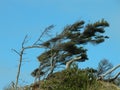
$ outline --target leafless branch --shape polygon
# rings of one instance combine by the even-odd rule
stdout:
[[[18,82],[21,70],[21,67],[23,60],[24,51],[28,49],[37,48],[41,48],[45,47],[41,45],[37,42],[40,42],[42,37],[44,36],[42,35],[48,34],[49,30],[50,30],[55,26],[51,25],[49,27],[45,28],[45,29],[40,36],[35,42],[35,43],[32,44],[34,45],[26,46],[27,47],[23,46],[26,45],[24,44],[28,42],[27,41],[28,35],[26,35],[21,45],[22,46],[20,52],[16,51],[18,50],[12,49],[12,50],[19,55],[20,58],[19,59],[18,72],[17,71],[16,82],[15,86],[16,90],[17,90]]]
[[[18,50],[13,49],[11,50],[13,51],[19,55],[21,54],[17,51]]]
[[[24,49],[28,49],[37,48],[43,48],[44,46],[37,45],[34,45],[30,46],[24,47]]]
[[[115,70],[120,67],[120,64],[116,66],[109,70],[105,73],[99,76],[104,77]]]
[[[114,71],[118,68],[120,67],[120,64],[116,66],[109,70],[105,73],[99,76],[97,80],[101,80],[108,81],[110,82],[115,80],[120,74],[120,72],[118,73],[113,77],[109,79],[104,79],[104,77]]]
[[[40,41],[43,36],[43,35],[47,34],[47,32],[53,28],[54,28],[54,25],[51,25],[46,28],[45,29],[40,36],[35,42],[33,45],[37,45],[39,41]]]
[[[118,72],[114,77],[109,79],[109,81],[114,81],[116,78],[117,80],[117,78],[120,74],[120,72]]]
[[[47,27],[36,41],[33,45],[27,46],[25,48],[24,44],[25,46],[25,42],[26,44],[27,42],[28,35],[26,35],[22,43],[22,47],[19,53],[17,50],[13,49],[11,49],[19,55],[19,62],[17,74],[16,78],[16,82],[15,86],[16,90],[17,90],[18,82],[21,70],[21,67],[23,60],[24,51],[28,49],[37,48],[41,48],[44,46],[37,45],[37,44],[43,36],[43,35],[47,33],[48,31],[49,30],[55,26],[52,25],[48,27]]]

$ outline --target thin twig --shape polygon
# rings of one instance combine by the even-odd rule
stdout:
[[[43,36],[44,35],[55,26],[53,25],[51,25],[46,28],[45,29],[40,36],[35,42],[33,45],[37,45],[37,44],[41,39]]]
[[[17,51],[18,50],[13,49],[10,49],[13,51],[19,55],[21,54]]]
[[[37,46],[39,45],[35,45],[31,46],[28,46],[23,48],[26,49],[37,48],[43,48],[45,46],[39,46],[41,45]]]
[[[22,43],[22,48],[24,48],[24,44],[26,43],[26,38],[27,40],[28,35],[26,35]]]

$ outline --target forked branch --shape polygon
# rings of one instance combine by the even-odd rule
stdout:
[[[18,51],[14,49],[12,49],[13,51],[19,55],[19,59],[18,70],[16,78],[15,89],[17,90],[19,77],[20,75],[22,62],[23,60],[24,51],[28,49],[36,48],[40,48],[44,47],[40,44],[37,44],[41,41],[41,37],[42,38],[44,34],[49,33],[47,32],[55,26],[52,25],[48,27],[47,27],[40,36],[32,45],[28,46],[24,46],[27,42],[28,35],[27,34],[23,40],[22,44],[21,49],[22,50]]]

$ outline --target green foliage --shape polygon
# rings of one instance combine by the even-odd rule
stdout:
[[[54,49],[50,49],[50,50],[43,52],[38,58],[38,60],[41,62],[45,62],[43,61],[50,59],[48,58],[52,57],[53,53],[58,53],[58,50]]]
[[[101,43],[105,41],[108,37],[109,36],[104,36],[103,33],[105,33],[105,29],[104,28],[109,26],[108,22],[103,19],[94,23],[90,23],[86,24],[85,23],[84,21],[78,21],[70,25],[68,25],[64,28],[62,32],[53,38],[49,39],[49,40],[44,42],[41,44],[39,45],[43,45],[45,47],[45,51],[37,57],[40,63],[41,70],[45,72],[48,71],[51,73],[55,70],[53,69],[59,68],[56,66],[64,65],[71,60],[76,57],[80,57],[82,58],[76,61],[79,62],[83,62],[87,60],[88,60],[87,51],[87,49],[82,45],[87,45],[89,43],[96,44],[96,45]],[[50,70],[47,70],[48,69]]]
[[[102,20],[97,22],[93,24],[95,27],[99,27],[101,26],[105,27],[103,26],[109,26],[108,22],[103,19]]]
[[[120,90],[119,88],[114,85],[113,84],[100,81],[96,81],[96,77],[94,76],[94,72],[97,71],[91,68],[82,69],[78,69],[78,66],[74,63],[70,69],[64,70],[60,72],[57,72],[53,74],[45,80],[40,82],[40,89],[37,90]]]
[[[86,70],[80,70],[75,66],[76,67],[66,70],[61,71],[63,72],[57,72],[51,75],[51,77],[50,77],[45,81],[44,82],[43,84],[42,82],[41,88],[45,89],[46,90],[87,90],[87,88],[91,86],[91,85],[95,83],[95,79],[94,75],[90,72]],[[91,77],[90,75],[91,73]]]

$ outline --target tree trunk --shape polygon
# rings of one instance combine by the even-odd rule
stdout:
[[[71,64],[75,61],[77,61],[81,59],[83,57],[79,56],[81,57],[77,57],[73,59],[72,59],[66,63],[66,69],[69,69]]]
[[[116,66],[109,70],[105,73],[101,75],[100,76],[100,77],[104,77],[115,70],[120,67],[120,64]]]
[[[16,90],[17,90],[18,82],[21,69],[22,60],[22,56],[24,51],[24,49],[22,49],[20,55],[20,60],[18,68],[18,72],[16,78],[16,82],[15,86]]]
[[[116,78],[117,80],[117,78],[120,74],[120,72],[118,73],[113,77],[112,78],[103,80],[104,81],[109,82],[113,82]]]

